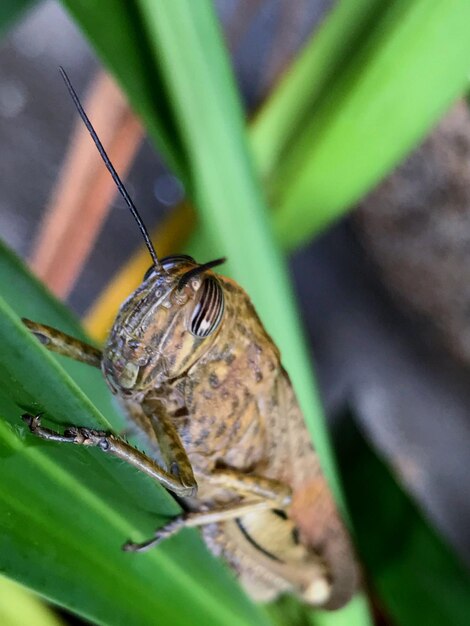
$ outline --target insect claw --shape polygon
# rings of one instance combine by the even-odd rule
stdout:
[[[188,484],[182,481],[181,480],[181,485],[174,489],[173,492],[180,497],[186,497],[191,498],[197,496],[198,488],[197,484],[192,482]]]
[[[64,430],[64,435],[68,437],[77,437],[79,430],[78,432],[78,428],[74,427],[70,427]]]
[[[123,545],[122,550],[128,552],[144,552],[154,547],[158,546],[161,542],[175,534],[185,526],[185,518],[183,514],[174,518],[156,531],[154,537],[144,542],[140,543],[127,542],[127,543]]]
[[[145,542],[139,543],[135,543],[130,541],[125,543],[122,547],[122,550],[126,552],[145,552],[154,547],[158,546],[162,542],[165,537],[156,535],[156,536],[150,539]]]
[[[135,543],[129,542],[123,546],[123,550],[127,552],[145,552],[157,546],[161,542],[161,538],[153,538],[145,542],[140,543]]]
[[[39,414],[33,415],[26,413],[21,416],[21,418],[25,423],[28,427],[31,433],[40,436],[43,430],[41,423],[41,418],[43,414],[41,411]]]

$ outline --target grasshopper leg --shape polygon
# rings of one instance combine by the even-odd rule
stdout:
[[[233,490],[236,494],[254,496],[253,500],[234,504],[230,504],[204,511],[184,513],[174,518],[162,527],[158,529],[153,537],[142,543],[125,543],[123,550],[128,551],[141,552],[153,548],[166,539],[172,536],[184,528],[202,526],[207,524],[216,523],[240,517],[246,514],[263,509],[287,508],[291,501],[291,491],[289,487],[276,480],[253,475],[247,475],[232,469],[220,469],[204,477],[210,484]]]
[[[157,453],[162,460],[164,466],[170,470],[171,474],[179,476],[183,484],[194,484],[195,480],[192,466],[176,429],[162,404],[146,400],[142,404],[127,400],[125,404],[127,412],[131,417],[132,424],[136,431],[144,435],[148,443]]]
[[[65,430],[63,434],[41,426],[41,415],[33,416],[25,413],[22,418],[32,433],[41,438],[46,440],[100,448],[98,449],[127,462],[159,482],[166,488],[181,497],[188,497],[195,496],[197,491],[197,484],[194,478],[189,477],[188,482],[184,482],[179,474],[173,474],[160,467],[155,461],[136,449],[126,442],[108,433],[84,427],[77,427],[73,426]]]
[[[158,529],[153,537],[145,542],[139,543],[128,542],[123,547],[124,551],[135,552],[144,552],[160,544],[161,542],[174,535],[184,528],[196,527],[229,520],[240,517],[248,513],[259,510],[272,508],[272,503],[267,500],[259,500],[228,505],[219,507],[206,511],[184,513],[173,518],[166,524]]]
[[[100,369],[102,355],[101,351],[90,345],[60,331],[52,327],[45,325],[23,318],[23,323],[32,333],[47,349],[93,366]]]
[[[268,478],[261,476],[243,473],[234,469],[217,469],[207,476],[206,479],[210,484],[219,486],[223,488],[232,490],[237,493],[243,495],[254,496],[270,502],[271,507],[286,508],[290,505],[292,497],[292,492],[289,486],[277,480]]]
[[[153,423],[164,462],[170,470],[172,474],[179,476],[183,483],[189,483],[195,480],[191,463],[177,433],[175,428],[168,419],[163,418],[153,420]]]

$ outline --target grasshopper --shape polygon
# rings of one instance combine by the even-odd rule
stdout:
[[[351,543],[324,478],[287,373],[282,367],[279,350],[266,332],[245,291],[237,283],[212,271],[223,259],[201,264],[185,254],[159,259],[140,216],[105,151],[62,67],[61,73],[79,113],[139,227],[153,261],[140,286],[122,305],[102,351],[52,328],[29,320],[22,320],[46,348],[101,369],[111,391],[120,398],[132,425],[147,439],[150,451],[148,457],[114,434],[72,425],[61,433],[42,426],[40,416],[22,415],[32,434],[47,440],[96,447],[129,463],[149,475],[178,497],[184,512],[156,530],[155,535],[142,544],[126,543],[123,549],[135,552],[147,550],[186,527],[199,527],[209,550],[225,559],[250,595],[256,600],[267,601],[289,591],[310,605],[331,609],[342,607],[357,589],[358,571]]]

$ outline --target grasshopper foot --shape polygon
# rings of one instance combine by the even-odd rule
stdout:
[[[156,531],[154,537],[142,543],[138,543],[128,542],[124,544],[122,549],[127,552],[144,552],[152,548],[157,546],[162,542],[175,534],[185,526],[186,519],[185,515],[181,515],[174,518]]]
[[[30,414],[26,413],[21,416],[21,419],[25,422],[29,429],[32,434],[36,433],[37,429],[41,427],[41,418],[42,414],[40,413],[34,416]]]
[[[33,415],[27,413],[22,415],[22,419],[27,425],[31,433],[45,440],[62,442],[88,446],[98,446],[106,452],[108,445],[108,436],[105,432],[94,430],[84,427],[78,427],[72,426],[64,430],[63,434],[45,427],[41,426],[41,414]]]

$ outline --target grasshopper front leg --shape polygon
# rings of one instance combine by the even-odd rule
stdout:
[[[174,474],[167,471],[155,461],[136,449],[126,442],[108,433],[84,427],[70,426],[63,434],[41,426],[41,415],[33,416],[25,413],[22,418],[33,434],[45,440],[91,447],[96,447],[104,452],[127,462],[159,482],[166,488],[181,497],[191,497],[196,495],[197,489],[197,484],[192,473],[184,475],[187,482],[183,481],[180,471]]]
[[[45,325],[23,318],[22,322],[40,342],[45,347],[49,350],[66,356],[78,361],[100,368],[102,357],[102,352],[98,349],[59,330],[49,326]]]
[[[82,427],[71,427],[61,434],[41,426],[40,416],[22,415],[32,433],[46,440],[96,447],[131,464],[158,481],[166,488],[179,496],[194,496],[198,490],[190,462],[174,427],[169,419],[161,412],[157,415],[152,412],[152,408],[145,406],[145,411],[139,408],[138,424],[148,422],[155,435],[157,444],[169,471],[164,469],[154,461],[125,442],[109,433]],[[23,323],[47,349],[93,366],[100,368],[102,357],[100,350],[52,327],[23,318]]]

